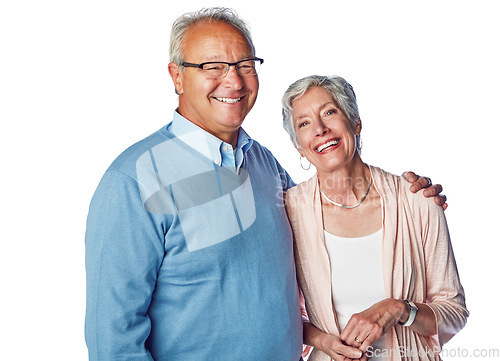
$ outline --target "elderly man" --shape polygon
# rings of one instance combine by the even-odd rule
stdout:
[[[292,248],[292,237],[281,196],[294,183],[269,151],[248,136],[240,126],[255,102],[259,86],[257,71],[263,60],[257,57],[249,32],[244,22],[228,9],[213,8],[182,16],[174,23],[171,36],[171,61],[169,71],[179,98],[179,105],[171,123],[129,148],[116,159],[104,175],[91,202],[86,237],[87,296],[86,337],[90,360],[183,360],[225,360],[229,361],[300,360],[302,348],[302,327]]]

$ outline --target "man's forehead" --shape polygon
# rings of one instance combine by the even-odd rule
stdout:
[[[211,22],[203,20],[190,25],[185,32],[184,39],[188,39],[194,37],[203,39],[208,38],[235,38],[240,37],[246,40],[246,39],[242,32],[237,28],[230,24],[222,22],[216,21],[218,22],[213,21]]]
[[[182,48],[185,56],[190,56],[195,55],[198,59],[196,60],[202,62],[219,61],[230,61],[227,58],[230,54],[233,61],[237,61],[254,57],[253,52],[248,40],[240,30],[229,24],[218,22],[210,22],[204,21],[204,22],[193,24],[187,31],[183,40]]]

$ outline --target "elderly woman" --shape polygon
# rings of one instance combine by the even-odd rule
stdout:
[[[286,192],[287,210],[294,233],[298,277],[305,300],[309,320],[304,323],[304,342],[314,348],[309,360],[341,360],[361,357],[376,360],[437,360],[443,344],[464,327],[468,313],[455,262],[443,209],[431,200],[412,193],[408,182],[404,178],[390,174],[379,168],[365,164],[360,157],[360,134],[362,126],[353,89],[342,77],[309,76],[290,85],[283,98],[283,124],[300,154],[316,167],[317,175]]]

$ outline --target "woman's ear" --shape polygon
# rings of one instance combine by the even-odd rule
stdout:
[[[183,93],[182,78],[182,73],[178,65],[172,62],[168,64],[168,70],[174,84],[175,90],[176,88],[176,93],[180,95],[181,94]]]
[[[302,150],[299,146],[295,146],[296,149],[299,153],[301,157],[305,157]]]
[[[362,123],[360,118],[358,118],[358,121],[356,125],[354,131],[355,129],[355,135],[360,135],[362,128]]]

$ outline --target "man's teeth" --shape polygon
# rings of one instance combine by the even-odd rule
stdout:
[[[340,142],[337,140],[333,140],[317,147],[317,151],[320,152],[321,152],[328,147],[333,146],[338,144]]]
[[[234,104],[235,103],[239,102],[241,100],[241,96],[240,98],[223,98],[215,97],[215,99],[221,102]]]

